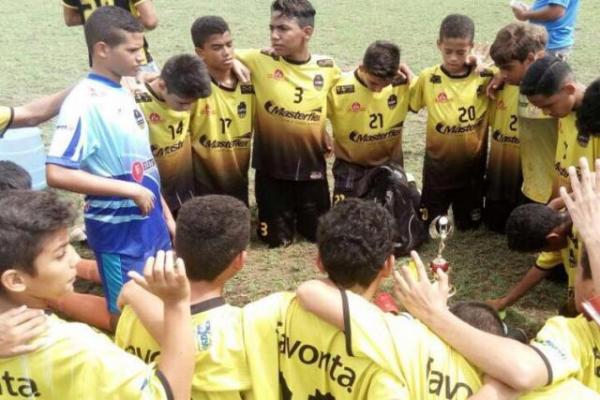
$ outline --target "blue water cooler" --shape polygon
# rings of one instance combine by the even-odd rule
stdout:
[[[8,129],[0,140],[0,160],[8,160],[16,163],[28,171],[32,178],[33,189],[38,190],[46,188],[45,169],[45,165],[46,157],[40,129],[36,127],[37,128]]]

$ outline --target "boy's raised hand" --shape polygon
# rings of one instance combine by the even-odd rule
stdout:
[[[185,267],[182,259],[178,258],[176,260],[173,251],[169,251],[165,252],[161,250],[157,252],[156,257],[150,257],[146,262],[144,269],[143,276],[134,271],[129,271],[129,276],[139,285],[163,300],[163,302],[172,304],[184,301],[189,301],[190,295],[190,285],[186,275]]]
[[[572,166],[567,169],[570,177],[572,192],[572,196],[568,194],[566,188],[560,187],[560,194],[563,201],[567,208],[580,237],[588,247],[600,243],[600,159],[595,162],[596,174],[590,172],[587,159],[582,157],[579,161],[581,179],[578,177],[576,168]]]
[[[423,321],[427,320],[434,310],[440,311],[447,309],[447,300],[449,296],[450,290],[448,282],[448,276],[440,269],[437,270],[438,281],[430,282],[424,265],[416,251],[412,251],[411,256],[416,264],[418,275],[417,281],[412,277],[409,269],[405,266],[400,267],[400,272],[394,271],[395,286],[394,291],[397,298],[408,311],[415,317]]]

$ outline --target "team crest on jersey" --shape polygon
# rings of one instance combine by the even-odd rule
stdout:
[[[446,93],[442,91],[437,96],[435,100],[436,103],[445,103],[449,100],[447,95]]]
[[[156,123],[154,124],[161,122],[161,118],[159,114],[155,112],[152,112],[149,116],[149,121],[152,123]]]
[[[133,178],[137,183],[141,183],[143,179],[144,173],[144,168],[143,164],[139,161],[137,161],[132,164],[132,168],[131,173]]]
[[[243,102],[240,102],[237,108],[237,113],[239,118],[244,118],[246,115],[247,111],[247,107],[246,103],[242,101]]]
[[[358,112],[366,110],[366,108],[362,106],[359,102],[353,102],[351,106],[350,107],[350,111],[354,112]]]
[[[145,120],[143,115],[138,109],[134,109],[133,113],[137,124],[140,128],[141,129],[143,129],[145,125]]]
[[[240,90],[241,94],[253,94],[255,93],[254,88],[252,84],[241,84],[240,86]]]
[[[506,106],[503,100],[501,99],[497,102],[496,107],[496,109],[501,111],[505,111],[506,110]]]
[[[280,80],[284,78],[284,76],[283,71],[282,71],[279,69],[275,69],[272,74],[269,74],[268,77],[276,80]]]
[[[348,85],[342,85],[336,86],[335,91],[336,89],[336,94],[341,95],[341,94],[345,94],[354,93],[355,91],[355,86],[352,84]]]
[[[396,107],[398,102],[397,97],[397,96],[393,94],[388,97],[388,101],[387,101],[389,109],[392,109]]]
[[[581,133],[580,132],[577,136],[577,140],[578,144],[582,147],[587,147],[590,139],[589,135],[585,135]]]
[[[430,78],[430,82],[434,84],[439,84],[443,81],[442,80],[440,75],[432,74]]]
[[[317,62],[316,62],[319,67],[330,68],[331,68],[335,65],[334,64],[332,59],[320,59],[322,60],[317,60]]]
[[[203,350],[207,350],[212,344],[212,339],[211,326],[210,319],[204,323],[197,326],[196,329],[196,338],[199,349]]]
[[[476,91],[477,96],[480,96],[484,94],[485,90],[483,85],[479,85]]]
[[[323,88],[324,84],[324,79],[322,75],[320,74],[316,74],[313,80],[313,84],[315,88],[315,89],[320,90]]]

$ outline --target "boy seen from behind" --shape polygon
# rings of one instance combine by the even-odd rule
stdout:
[[[177,223],[177,240],[175,246],[177,253],[185,262],[191,287],[191,300],[192,324],[195,340],[196,371],[192,385],[192,399],[244,399],[243,392],[249,390],[251,385],[243,342],[241,309],[229,305],[223,297],[224,286],[243,266],[250,235],[250,216],[248,208],[240,201],[229,196],[207,195],[194,198],[185,203],[180,210]],[[145,292],[132,282],[124,287],[120,302],[125,305],[116,330],[115,341],[118,346],[139,357],[147,363],[155,362],[164,358],[164,351],[159,344],[170,331],[163,328],[163,307],[160,299]]]
[[[362,64],[353,72],[345,73],[330,91],[328,97],[328,111],[333,133],[335,158],[333,167],[334,185],[334,202],[337,203],[347,197],[357,197],[357,183],[372,168],[390,161],[403,165],[402,136],[404,121],[408,112],[409,88],[407,80],[397,76],[400,60],[400,50],[398,46],[388,41],[376,41],[370,45],[365,52]]]
[[[314,32],[316,10],[308,0],[275,0],[271,6],[270,35],[273,52],[255,50],[237,51],[237,57],[251,70],[256,91],[256,132],[254,137],[252,165],[256,170],[256,196],[259,222],[258,237],[273,247],[289,245],[293,241],[296,230],[309,241],[315,241],[318,217],[329,209],[330,201],[326,172],[325,154],[332,150],[325,129],[327,110],[327,96],[341,73],[331,58],[313,54],[309,51],[309,42]]]
[[[197,102],[192,112],[191,131],[193,154],[193,166],[196,195],[219,194],[234,196],[248,205],[248,172],[250,161],[250,149],[253,131],[255,103],[254,88],[252,84],[239,82],[233,70],[234,54],[233,39],[228,25],[220,16],[204,16],[197,19],[191,27],[191,34],[196,53],[206,64],[210,75],[212,92],[210,96]]]
[[[472,49],[475,31],[474,23],[469,17],[457,14],[447,16],[442,22],[437,44],[443,58],[442,64],[423,70],[411,91],[410,109],[415,112],[426,106],[428,113],[426,132],[426,148],[423,172],[423,187],[421,205],[424,219],[429,221],[439,215],[446,214],[451,204],[458,229],[478,228],[482,217],[483,193],[483,180],[485,169],[487,142],[487,113],[489,101],[484,91],[494,73],[488,70],[479,71],[465,63]]]
[[[96,257],[102,278],[109,311],[114,315],[118,313],[116,299],[124,282],[128,280],[128,270],[141,270],[146,259],[160,250],[170,249],[171,245],[166,220],[173,229],[172,216],[160,193],[160,176],[150,149],[148,127],[143,115],[129,92],[119,84],[121,77],[136,75],[142,59],[143,27],[131,14],[120,8],[107,6],[97,9],[86,22],[85,33],[89,51],[92,56],[92,72],[72,90],[62,106],[47,159],[47,181],[50,186],[87,195],[84,215],[88,242]]]
[[[173,264],[155,263],[151,258],[145,269],[145,278],[138,275],[134,279],[160,298],[164,304],[164,324],[169,327],[168,333],[162,338],[163,356],[157,368],[147,365],[115,346],[109,338],[84,324],[66,322],[55,316],[49,317],[47,334],[35,340],[44,343],[31,353],[0,359],[0,366],[4,372],[1,388],[3,394],[16,397],[33,397],[66,399],[156,399],[189,398],[193,366],[193,339],[187,327],[190,323],[189,298],[189,286],[182,263]],[[71,204],[59,199],[57,194],[45,191],[11,190],[0,195],[0,278],[2,289],[0,300],[1,313],[16,306],[25,305],[30,308],[46,309],[49,301],[55,300],[73,291],[78,255],[68,242],[68,228],[75,218]]]
[[[136,102],[142,111],[148,124],[151,149],[161,177],[161,192],[171,212],[175,215],[182,204],[194,196],[191,142],[189,128],[191,107],[198,99],[207,97],[211,93],[210,80],[204,64],[197,56],[182,54],[170,58],[165,64],[158,78],[146,84],[142,87],[136,87],[133,91]]]

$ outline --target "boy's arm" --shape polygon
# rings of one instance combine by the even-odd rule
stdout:
[[[168,332],[161,343],[161,356],[158,367],[169,383],[175,399],[189,399],[191,394],[191,386],[195,363],[195,352],[194,341],[191,328],[190,293],[190,286],[186,276],[185,267],[181,259],[174,260],[173,252],[158,251],[155,260],[152,256],[146,263],[143,277],[135,272],[130,272],[130,276],[135,282],[161,299],[164,304],[163,316],[164,320],[163,329],[168,328]]]
[[[519,397],[520,393],[509,387],[503,383],[487,375],[485,375],[483,379],[483,384],[478,391],[469,398],[469,400],[515,400]]]
[[[134,201],[141,211],[143,215],[149,214],[154,207],[155,196],[150,190],[141,185],[131,182],[97,176],[81,170],[67,168],[60,165],[48,163],[46,166],[46,178],[49,186],[78,193],[90,195],[109,196],[118,196],[128,198]]]
[[[526,21],[531,20],[544,22],[549,21],[554,21],[561,18],[565,15],[566,11],[565,6],[558,4],[552,4],[552,3],[544,7],[537,10],[531,10],[527,8],[517,6],[512,8],[514,14],[517,19],[521,21]]]
[[[156,12],[155,6],[152,0],[143,0],[136,2],[135,6],[138,10],[139,16],[140,21],[146,30],[152,30],[156,28],[158,24],[158,18]]]
[[[83,19],[78,7],[76,4],[78,2],[70,0],[67,4],[67,0],[63,0],[63,14],[65,25],[70,26],[68,27],[74,26],[83,25]]]
[[[9,128],[17,128],[38,125],[57,115],[64,100],[70,92],[72,88],[71,87],[56,93],[36,99],[24,105],[20,106],[14,107],[13,112],[13,119]]]
[[[487,333],[471,326],[452,314],[447,307],[449,288],[447,275],[440,270],[438,272],[438,281],[434,283],[430,282],[424,266],[417,253],[413,251],[411,254],[417,266],[419,278],[416,282],[406,267],[402,267],[401,274],[395,271],[394,276],[396,283],[395,292],[399,300],[410,313],[428,326],[431,330],[448,343],[472,363],[488,374],[504,382],[515,389],[521,391],[527,391],[547,384],[549,379],[548,369],[541,356],[532,348],[514,340]]]
[[[28,343],[43,333],[47,330],[47,318],[43,311],[39,309],[30,309],[25,306],[20,307],[11,309],[1,314],[0,315],[0,357],[10,357],[31,352],[36,350],[42,346],[45,342]]]
[[[160,344],[162,343],[164,330],[164,319],[163,314],[164,306],[162,301],[156,296],[144,290],[134,282],[130,281],[123,286],[117,302],[120,309],[123,309],[125,305],[129,305],[132,309],[143,325],[153,338]]]
[[[342,297],[340,296],[340,292],[330,280],[310,280],[301,284],[296,291],[298,301],[304,309],[316,315],[320,318],[341,330],[345,329]]]
[[[512,305],[527,293],[530,289],[534,287],[547,276],[549,275],[549,270],[539,268],[535,266],[529,269],[525,275],[516,285],[512,287],[508,294],[500,298],[491,300],[486,302],[498,310],[502,310]]]
[[[163,210],[163,216],[168,229],[170,235],[173,241],[175,240],[176,224],[175,220],[166,201],[162,195],[161,196],[161,202]]]
[[[564,187],[560,187],[560,194],[566,206],[573,221],[574,226],[578,231],[578,236],[581,238],[585,245],[592,272],[595,293],[600,293],[600,160],[595,160],[595,176],[590,172],[587,159],[582,157],[579,162],[580,166],[580,174],[581,178],[578,177],[576,168],[572,166],[568,169],[572,187],[572,195],[570,195]]]

